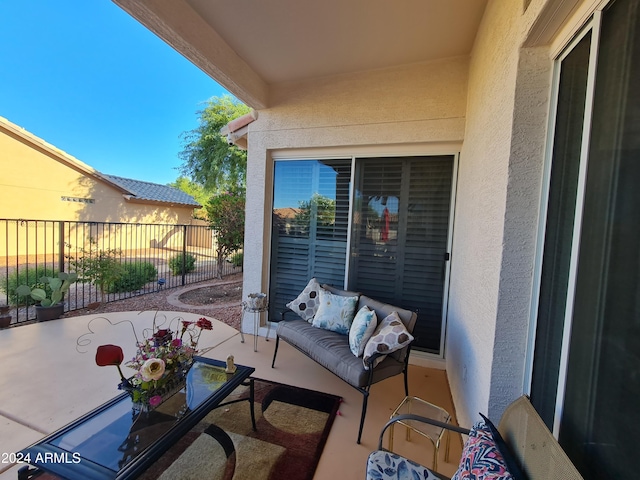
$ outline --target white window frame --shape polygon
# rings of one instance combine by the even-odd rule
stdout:
[[[548,137],[546,145],[536,247],[533,284],[532,289],[527,354],[523,389],[527,394],[531,393],[539,301],[549,196],[552,161],[561,69],[562,62],[584,36],[591,32],[591,41],[582,138],[571,252],[563,330],[560,364],[554,414],[553,435],[558,438],[563,409],[566,384],[571,327],[573,314],[584,200],[595,83],[595,79],[603,9],[609,2],[602,2],[592,13],[591,17],[565,46],[561,52],[555,57],[548,127]]]

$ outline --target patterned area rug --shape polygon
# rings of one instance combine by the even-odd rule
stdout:
[[[257,430],[253,432],[248,402],[241,402],[215,409],[165,454],[138,479],[147,480],[310,480],[313,476],[340,403],[340,397],[318,392],[256,379],[255,384],[255,407]],[[248,387],[240,387],[227,400],[248,396]]]

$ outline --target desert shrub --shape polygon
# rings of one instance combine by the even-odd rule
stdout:
[[[230,260],[232,264],[236,267],[242,267],[243,263],[243,252],[237,252],[232,255]]]
[[[26,268],[22,268],[10,273],[7,277],[2,279],[1,289],[7,294],[9,305],[32,305],[38,302],[30,297],[20,296],[15,293],[16,288],[20,285],[27,285],[31,287],[37,285],[45,290],[49,294],[51,290],[48,284],[40,284],[39,279],[44,276],[53,277],[57,276],[58,270],[53,267],[41,265]]]
[[[79,275],[79,282],[84,283],[90,283],[96,286],[100,292],[102,301],[104,301],[105,293],[109,292],[109,286],[120,279],[125,274],[121,262],[120,264],[122,253],[120,249],[113,248],[102,250],[95,239],[91,237],[89,248],[80,248],[78,256],[76,257],[69,255],[67,257],[71,266]]]
[[[168,263],[172,274],[175,275],[180,275],[188,273],[195,271],[195,267],[196,257],[188,252],[184,256],[184,270],[183,267],[183,254],[179,253],[171,258]]]
[[[157,274],[157,270],[153,264],[149,262],[143,262],[138,261],[134,262],[122,264],[122,270],[119,277],[107,285],[107,293],[115,293],[136,291],[143,287],[148,282],[155,280]]]

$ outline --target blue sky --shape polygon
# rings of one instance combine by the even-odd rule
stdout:
[[[210,97],[228,94],[222,87],[109,0],[2,0],[0,4],[0,115],[53,145],[104,173],[164,184],[174,181],[179,175],[180,160],[178,154],[182,149],[181,134],[198,126],[197,113]],[[2,157],[0,151],[0,162],[11,160]]]

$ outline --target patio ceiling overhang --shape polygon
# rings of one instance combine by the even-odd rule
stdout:
[[[112,0],[117,4],[248,105],[256,109],[269,108],[269,90],[272,85],[384,68],[469,55],[488,0],[405,0],[401,3],[384,0],[327,0],[323,2],[301,2],[297,0],[273,0],[266,2],[245,2],[214,0]]]

